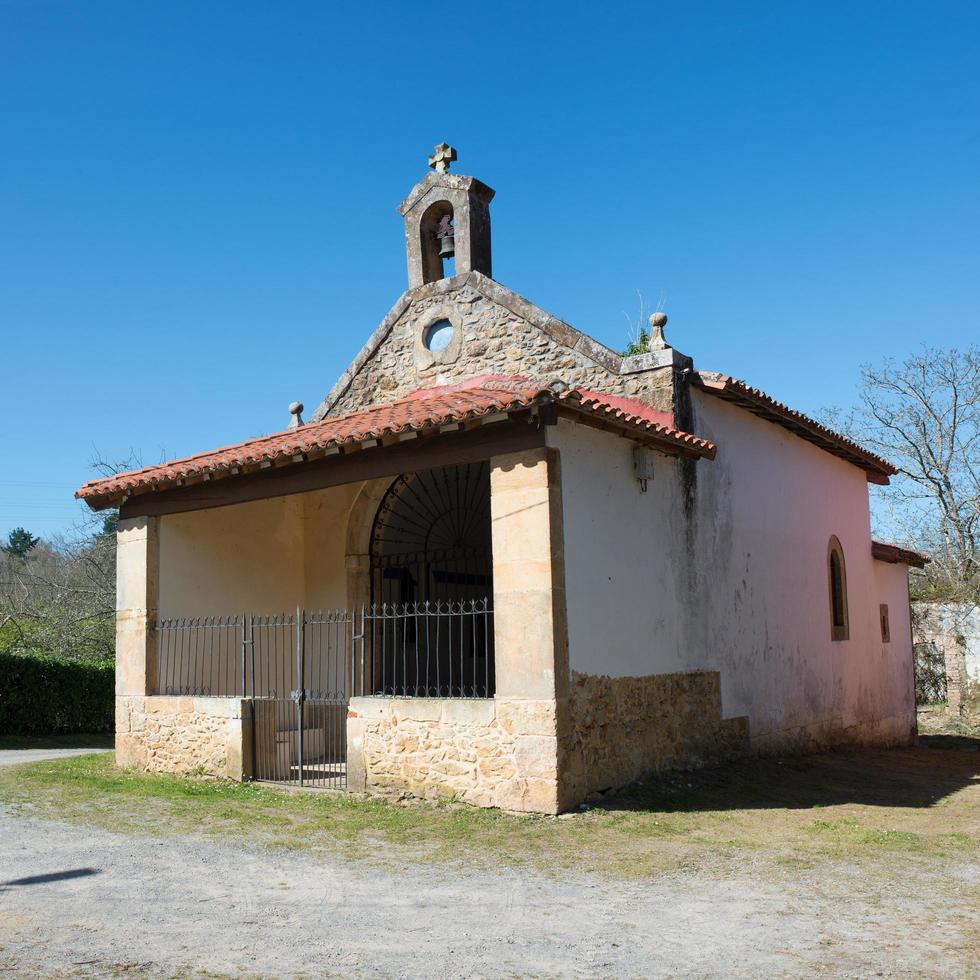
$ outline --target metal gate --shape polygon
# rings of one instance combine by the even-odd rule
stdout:
[[[363,636],[356,631],[353,611],[341,610],[310,614],[298,608],[295,614],[267,617],[249,616],[245,661],[248,671],[245,688],[252,705],[253,767],[254,779],[333,789],[346,789],[346,718],[352,683],[353,649]]]

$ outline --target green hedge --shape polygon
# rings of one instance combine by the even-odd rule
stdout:
[[[28,735],[112,732],[114,725],[114,663],[102,661],[82,661],[47,655],[27,655],[0,652],[0,735]]]

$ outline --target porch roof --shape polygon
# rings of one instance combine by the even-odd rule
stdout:
[[[896,545],[872,540],[872,559],[888,563],[899,564],[918,568],[922,568],[932,560],[926,556],[912,550]]]
[[[809,442],[865,471],[869,482],[884,485],[889,483],[889,477],[898,473],[897,468],[886,460],[802,413],[790,408],[759,389],[751,387],[743,381],[715,372],[700,371],[692,376],[692,383],[702,390],[738,405],[758,416],[783,427]]]
[[[576,420],[616,431],[672,455],[713,458],[716,449],[713,443],[672,427],[670,414],[658,412],[638,399],[563,386],[560,382],[547,384],[526,377],[482,375],[454,385],[418,390],[403,399],[271,434],[166,463],[87,482],[74,494],[95,510],[118,506],[133,496],[256,472],[263,469],[297,466],[305,462],[403,440],[406,436],[431,434],[505,420],[510,416],[553,406]]]

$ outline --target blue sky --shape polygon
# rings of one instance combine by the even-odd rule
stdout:
[[[495,278],[614,348],[622,349],[638,290],[669,312],[668,338],[700,367],[734,373],[806,412],[853,400],[860,363],[906,354],[923,342],[960,347],[977,338],[980,303],[980,5],[973,3],[447,3],[65,2],[0,0],[0,336],[2,340],[0,534],[19,524],[48,535],[75,521],[74,488],[89,477],[91,457],[120,458],[135,449],[148,464],[283,427],[293,398],[314,407],[406,285],[401,224],[394,207],[426,170],[426,155],[443,139],[460,149],[456,171],[476,175],[497,190],[493,211]]]

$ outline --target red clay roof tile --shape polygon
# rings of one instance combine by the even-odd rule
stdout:
[[[899,471],[891,463],[805,415],[779,402],[761,390],[749,386],[743,381],[713,372],[698,372],[692,376],[692,383],[702,390],[744,407],[755,414],[787,429],[804,439],[864,470],[870,482],[887,484],[889,476],[894,475]]]
[[[74,495],[96,509],[117,505],[128,496],[172,488],[188,481],[225,478],[262,465],[300,465],[309,454],[319,455],[372,440],[408,432],[416,432],[496,414],[524,410],[536,405],[557,404],[583,416],[596,417],[657,444],[665,452],[696,457],[714,457],[714,444],[671,427],[669,414],[657,412],[637,399],[602,394],[582,389],[562,389],[559,384],[546,385],[524,377],[483,375],[463,383],[417,391],[398,401],[335,417],[159,465],[88,482]]]
[[[923,567],[932,560],[926,556],[912,550],[903,548],[899,546],[872,540],[872,556],[875,560],[895,564],[900,564],[919,568]]]

